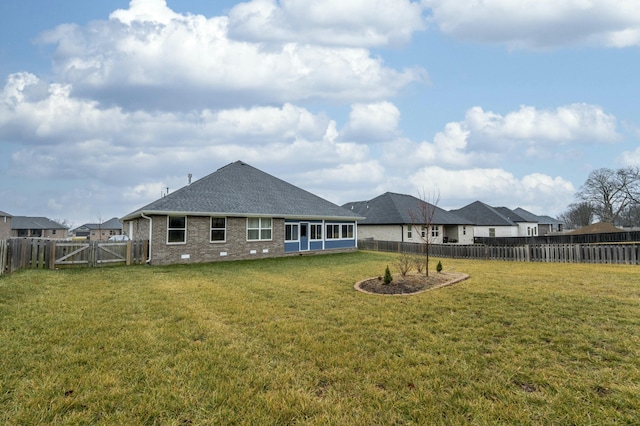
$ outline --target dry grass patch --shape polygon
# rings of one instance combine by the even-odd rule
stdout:
[[[360,253],[175,267],[123,267],[90,270],[26,271],[0,278],[0,421],[6,424],[425,424],[631,424],[640,412],[640,325],[640,268],[621,266],[511,263],[446,260],[444,270],[470,273],[470,279],[452,286],[408,298],[375,298],[353,290],[354,282],[382,273],[394,254]]]

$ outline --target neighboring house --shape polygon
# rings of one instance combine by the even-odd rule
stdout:
[[[564,223],[561,221],[545,215],[536,215],[519,207],[513,210],[517,215],[531,222],[537,222],[539,235],[542,236],[553,233],[558,233],[564,231]]]
[[[387,192],[371,200],[347,203],[342,206],[351,210],[358,215],[367,218],[358,222],[358,238],[385,241],[413,242],[422,243],[426,241],[433,244],[451,243],[470,244],[474,243],[473,223],[465,218],[449,212],[410,195]],[[424,216],[429,216],[421,213],[433,211],[430,228],[426,230]]]
[[[68,237],[68,228],[56,222],[44,217],[37,217],[15,216],[12,218],[11,229],[12,237],[48,238],[57,239],[63,239]]]
[[[133,239],[149,239],[149,261],[153,264],[189,263],[273,257],[314,252],[353,250],[357,248],[357,220],[362,218],[352,212],[242,162],[238,161],[221,168],[207,176],[123,217],[124,230]]]
[[[122,223],[119,219],[115,217],[103,223],[88,223],[74,229],[72,232],[75,237],[85,237],[91,241],[107,241],[110,237],[124,234],[123,233],[123,228]]]
[[[5,240],[11,238],[11,230],[12,216],[7,213],[0,211],[0,240]]]
[[[474,223],[474,233],[475,237],[517,237],[538,236],[538,225],[537,221],[531,221],[522,217],[513,211],[505,207],[492,207],[479,201],[477,201],[459,209],[449,211]]]

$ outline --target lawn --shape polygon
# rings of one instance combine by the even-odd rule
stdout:
[[[361,252],[356,253],[184,266],[159,267],[139,266],[49,271],[30,270],[0,277],[0,421],[4,424],[221,424],[258,425],[315,424],[323,425],[464,424],[637,424],[640,414],[640,267],[624,266],[490,262],[442,259],[444,270],[469,273],[471,278],[455,285],[412,296],[372,296],[353,290],[355,281],[383,274],[387,264],[393,269],[394,254]]]

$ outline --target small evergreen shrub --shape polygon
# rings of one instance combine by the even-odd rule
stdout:
[[[440,273],[442,271],[443,267],[441,261],[439,261],[436,267],[437,272]]]
[[[385,271],[384,280],[384,284],[389,284],[391,283],[393,279],[388,266],[387,266]]]

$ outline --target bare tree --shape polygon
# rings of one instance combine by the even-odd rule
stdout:
[[[626,168],[615,170],[605,168],[601,168],[591,172],[589,176],[576,195],[578,199],[591,204],[593,206],[595,215],[602,221],[613,223],[627,207],[640,201],[640,174],[637,168]]]
[[[440,196],[438,192],[429,196],[424,189],[418,191],[419,201],[416,207],[408,212],[411,219],[413,228],[424,244],[425,264],[425,275],[429,277],[429,267],[430,247],[435,239],[434,232],[434,218],[439,200]]]
[[[573,229],[586,226],[592,223],[594,215],[594,207],[588,202],[580,202],[569,205],[566,211],[559,215],[558,219],[563,222],[567,229]]]

